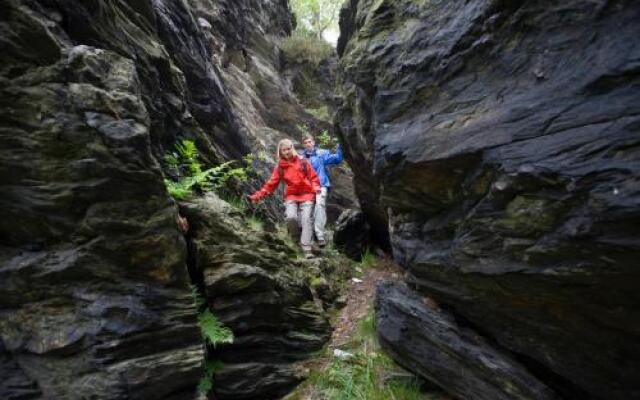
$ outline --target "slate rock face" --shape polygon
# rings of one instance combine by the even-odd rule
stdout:
[[[333,240],[335,247],[354,260],[360,260],[369,243],[370,235],[370,227],[366,220],[365,214],[361,211],[357,210],[345,210],[340,216],[336,224]]]
[[[119,9],[120,24],[116,27],[102,21],[117,11],[109,6],[94,16],[92,25],[75,20],[95,9],[90,2],[57,4],[3,1],[3,42],[0,131],[2,197],[0,201],[0,236],[2,243],[0,267],[0,350],[2,361],[1,398],[32,398],[99,399],[144,398],[172,399],[193,397],[199,377],[204,353],[185,266],[186,246],[175,226],[176,207],[166,194],[161,169],[153,151],[171,131],[169,124],[195,124],[185,115],[187,104],[183,76],[175,68],[151,27],[153,10]],[[59,23],[63,16],[74,28],[65,31]],[[117,41],[129,34],[138,41]],[[139,18],[140,27],[124,17]],[[162,95],[153,86],[166,88]],[[160,122],[159,114],[172,119]]]
[[[188,251],[183,237],[176,228],[177,205],[168,197],[163,181],[163,155],[181,138],[194,138],[206,165],[260,150],[272,152],[270,144],[280,133],[265,135],[266,124],[254,124],[248,116],[256,108],[241,102],[225,71],[225,60],[235,60],[235,53],[219,50],[210,29],[215,26],[222,30],[227,25],[213,24],[233,15],[235,29],[246,29],[262,44],[270,63],[267,69],[255,61],[253,71],[277,71],[279,48],[269,41],[291,31],[291,16],[284,0],[273,0],[252,8],[248,2],[168,1],[137,1],[133,2],[0,0],[0,182],[0,377],[0,399],[62,398],[67,399],[184,399],[194,397],[205,354],[186,267]],[[327,327],[302,311],[292,319],[313,329]],[[216,34],[232,49],[237,38],[233,30]],[[208,21],[203,10],[216,11],[216,19]],[[259,85],[249,75],[240,75],[251,86]],[[283,95],[295,112],[295,97]]]
[[[343,99],[336,120],[356,176],[356,188],[364,210],[381,231],[388,225],[395,258],[407,269],[412,285],[442,302],[501,347],[515,354],[527,368],[567,398],[627,399],[640,397],[640,326],[637,258],[640,254],[637,226],[640,221],[640,42],[640,6],[632,1],[605,2],[383,1],[352,0],[342,12],[340,89]]]
[[[338,268],[329,264],[328,260],[312,261],[295,261],[295,250],[274,233],[253,231],[248,228],[240,213],[212,193],[202,198],[184,204],[183,211],[192,223],[192,236],[197,251],[192,269],[200,278],[209,308],[227,326],[233,331],[235,338],[232,344],[209,349],[210,358],[222,361],[224,366],[214,377],[214,392],[218,399],[263,399],[280,398],[304,378],[295,364],[320,350],[330,336],[330,327],[325,309],[329,304],[325,305],[312,289],[309,282],[313,278],[322,279],[329,286],[335,286],[342,279]]]
[[[460,326],[451,315],[433,305],[428,307],[429,301],[413,292],[403,284],[387,282],[379,286],[376,295],[376,325],[381,346],[390,353],[404,366],[415,371],[428,380],[446,388],[458,398],[483,400],[544,399],[558,399],[553,392],[507,354],[495,349],[472,330]]]

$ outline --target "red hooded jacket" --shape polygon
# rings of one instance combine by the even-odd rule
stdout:
[[[280,159],[278,164],[274,169],[272,175],[262,188],[250,196],[253,201],[257,201],[273,193],[276,189],[281,179],[286,183],[285,201],[294,201],[299,202],[314,201],[316,193],[321,190],[319,179],[313,168],[306,159],[302,159],[298,156],[295,156],[289,160]],[[307,163],[306,168],[303,167],[303,163]]]

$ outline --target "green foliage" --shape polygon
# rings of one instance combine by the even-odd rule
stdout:
[[[370,338],[375,337],[376,333],[376,320],[374,310],[370,309],[366,316],[360,323],[358,327],[358,335],[356,336],[356,340],[361,343],[363,343]]]
[[[398,374],[409,376],[396,366],[390,358],[383,354],[377,341],[375,331],[375,316],[372,309],[359,326],[358,332],[349,344],[345,350],[353,356],[344,359],[334,358],[328,367],[321,373],[315,374],[310,377],[311,399],[334,400],[407,400],[428,399],[427,395],[421,392],[419,382],[415,379],[394,380],[393,375]]]
[[[323,130],[317,137],[316,139],[321,146],[326,147],[330,144],[331,138],[327,130]]]
[[[206,302],[204,298],[200,293],[198,289],[195,285],[190,285],[191,294],[193,298],[194,303],[198,311],[199,311],[205,308]]]
[[[243,157],[242,159],[246,166],[247,171],[248,170],[252,168],[253,168],[253,164],[255,159],[254,155],[251,153],[249,153],[244,156]]]
[[[316,140],[321,147],[330,148],[334,148],[337,146],[338,142],[337,138],[334,137],[329,134],[327,130],[323,130],[318,136],[317,134]]]
[[[222,362],[218,361],[207,361],[204,366],[204,372],[202,377],[199,382],[197,389],[199,393],[205,394],[209,392],[213,387],[213,375],[223,367]]]
[[[235,168],[231,167],[238,161],[232,160],[210,168],[203,170],[199,158],[199,153],[195,144],[192,140],[186,139],[178,143],[174,147],[174,151],[167,153],[164,158],[165,164],[177,178],[176,180],[166,179],[164,180],[166,188],[171,196],[178,200],[183,200],[191,197],[196,189],[201,193],[220,189],[232,179],[242,182],[247,180],[248,168],[243,166]],[[246,158],[251,155],[247,155],[243,160]]]
[[[306,108],[305,110],[316,118],[325,121],[329,121],[330,118],[328,106],[325,105],[317,108]]]
[[[318,135],[313,135],[317,144],[321,147],[326,148],[334,148],[338,145],[338,139],[329,134],[326,129],[317,134]],[[297,127],[301,134],[301,138],[308,134],[310,134],[310,128],[305,124],[298,124]]]
[[[247,212],[248,208],[247,200],[243,197],[241,197],[233,195],[222,195],[221,198],[232,206],[240,212],[243,213]]]
[[[200,328],[202,337],[214,347],[218,344],[225,343],[232,343],[234,338],[231,330],[223,325],[211,311],[207,307],[206,301],[195,284],[190,287],[195,306],[199,313],[198,318],[198,324]],[[200,393],[205,394],[209,392],[213,386],[213,375],[224,366],[220,361],[214,360],[205,361],[203,375],[200,380],[197,389]]]
[[[296,16],[297,22],[297,32],[302,35],[308,35],[320,39],[325,31],[330,28],[337,29],[337,18],[343,0],[291,0],[290,4]]]
[[[170,181],[172,180],[165,179],[164,182],[168,192],[171,196],[177,200],[184,200],[192,195],[192,187],[195,183],[191,180],[182,180],[178,182]]]
[[[198,384],[197,389],[199,393],[206,394],[213,388],[213,375],[209,376],[205,374],[201,378]]]
[[[232,343],[234,339],[233,333],[229,328],[224,326],[210,310],[207,309],[203,312],[199,314],[198,321],[202,335],[208,343],[215,347],[219,344]]]
[[[327,58],[335,50],[328,43],[323,40],[300,35],[293,35],[283,40],[281,48],[286,59],[291,63],[309,63],[315,66],[319,65],[321,61]]]
[[[321,277],[312,277],[309,283],[311,287],[316,287],[322,285],[326,283],[326,280]]]
[[[288,230],[284,224],[278,224],[276,227],[276,236],[289,248],[294,250],[296,254],[296,259],[300,260],[304,260],[304,256],[302,252],[301,248],[298,244],[289,234]]]
[[[368,268],[372,267],[376,264],[377,260],[376,256],[373,254],[369,248],[367,248],[361,257],[360,264],[363,268]]]
[[[267,162],[269,159],[269,157],[264,150],[261,150],[258,152],[257,159],[262,162]]]
[[[250,216],[246,218],[246,221],[249,227],[254,231],[263,231],[263,222],[258,217],[254,216]]]

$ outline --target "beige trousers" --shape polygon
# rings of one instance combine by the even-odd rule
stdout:
[[[300,243],[304,251],[311,251],[312,238],[313,234],[313,220],[312,215],[314,208],[314,203],[311,201],[304,202],[286,201],[285,204],[285,215],[287,227],[290,235],[296,240],[299,231],[298,227],[301,227]]]

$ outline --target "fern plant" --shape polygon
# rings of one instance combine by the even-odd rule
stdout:
[[[183,200],[191,197],[196,189],[202,193],[222,188],[231,178],[243,182],[247,180],[247,169],[243,167],[232,168],[237,161],[232,160],[210,168],[203,170],[202,165],[199,160],[199,153],[195,142],[186,138],[174,146],[174,151],[167,153],[164,158],[165,163],[177,179],[164,179],[165,185],[170,195],[178,200]]]
[[[202,337],[209,343],[214,346],[221,343],[232,343],[234,338],[231,330],[223,325],[211,311],[207,308],[207,304],[205,299],[199,290],[195,285],[191,285],[191,294],[193,298],[194,304],[199,313],[198,316],[198,324],[200,328]],[[213,387],[214,374],[224,366],[220,360],[207,360],[203,366],[203,374],[199,382],[197,390],[202,394],[206,394],[210,392]]]
[[[222,362],[216,360],[214,361],[207,361],[204,365],[204,373],[202,377],[199,382],[197,389],[199,393],[206,394],[213,388],[213,375],[218,371],[224,366]]]
[[[208,343],[215,347],[219,344],[232,343],[234,339],[233,332],[227,327],[223,325],[213,313],[207,309],[199,315],[198,320],[202,335]]]

